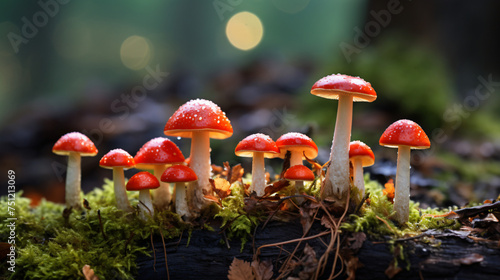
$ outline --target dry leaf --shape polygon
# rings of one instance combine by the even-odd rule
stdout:
[[[400,267],[395,266],[395,262],[393,259],[385,271],[386,276],[390,279],[391,279],[395,276],[400,272],[402,271],[402,268]]]
[[[0,242],[0,260],[7,258],[7,253],[8,255],[11,251],[10,248],[12,245],[6,242]]]
[[[273,266],[271,262],[269,261],[263,261],[253,260],[251,264],[252,267],[257,280],[270,280],[273,276]]]
[[[363,264],[360,262],[358,257],[351,256],[347,261],[346,264],[346,273],[348,276],[349,277],[345,280],[355,280],[356,278],[356,273],[357,269],[363,267]]]
[[[316,253],[312,247],[308,244],[306,243],[305,248],[304,246],[303,254],[304,254],[300,261],[301,264],[303,268],[302,269],[299,273],[298,275],[300,280],[312,279],[316,271],[318,263],[318,261],[316,257]]]
[[[254,276],[252,267],[250,263],[236,258],[233,258],[233,260],[229,268],[228,275],[228,279],[231,280],[256,280],[256,277]]]
[[[334,226],[327,215],[323,215],[321,219],[321,225],[322,225],[326,228],[330,229],[334,228]]]
[[[87,265],[84,265],[82,269],[82,271],[84,275],[86,280],[99,280],[99,278],[94,274],[94,270],[89,267],[91,266]]]
[[[351,238],[349,238],[349,241],[352,242],[350,246],[351,249],[356,250],[360,249],[366,239],[366,234],[362,232],[357,232],[353,234]]]
[[[287,180],[282,179],[278,181],[277,181],[272,184],[267,186],[265,189],[265,195],[263,196],[268,196],[279,191],[288,186],[289,186],[289,181]]]

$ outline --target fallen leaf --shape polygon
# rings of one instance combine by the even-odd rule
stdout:
[[[233,260],[229,268],[228,275],[228,279],[231,280],[256,280],[252,267],[250,263],[236,258],[233,258]]]
[[[268,196],[279,191],[288,186],[289,186],[289,181],[284,179],[280,179],[280,180],[273,183],[274,184],[268,185],[265,189],[265,195],[263,196]]]
[[[360,262],[358,257],[351,256],[346,262],[346,273],[348,277],[346,280],[355,280],[356,278],[356,273],[357,269],[363,267],[364,265]]]
[[[323,215],[321,219],[321,225],[322,225],[326,228],[330,229],[334,228],[334,226],[327,215]]]
[[[388,200],[393,203],[394,201],[395,189],[393,181],[393,179],[389,179],[387,183],[384,184],[383,194],[387,196]]]
[[[93,269],[91,269],[89,265],[84,265],[82,269],[82,271],[84,275],[86,280],[99,280],[99,279],[95,274]]]
[[[353,233],[352,237],[348,240],[353,243],[350,244],[350,248],[354,250],[357,250],[361,248],[363,244],[366,239],[366,234],[362,232],[355,232],[357,233]]]
[[[402,268],[395,265],[395,261],[393,259],[385,271],[385,275],[390,279],[391,279],[395,276],[400,272],[402,271]]]
[[[11,245],[9,243],[5,242],[0,242],[0,260],[1,260],[5,259],[10,252],[10,249]]]
[[[256,277],[256,280],[270,280],[273,276],[273,266],[271,262],[269,261],[265,261],[254,260],[251,264],[254,273]]]
[[[312,247],[307,243],[306,244],[303,251],[303,256],[300,260],[301,266],[302,264],[302,269],[299,273],[298,275],[300,280],[312,279],[315,274],[317,268],[318,262],[316,255],[316,253]]]

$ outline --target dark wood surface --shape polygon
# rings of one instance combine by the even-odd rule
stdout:
[[[224,237],[217,231],[194,231],[191,236],[190,242],[187,247],[188,236],[186,232],[180,240],[166,240],[167,255],[170,279],[227,279],[228,270],[233,258],[251,261],[254,254],[254,249],[262,245],[290,240],[302,237],[302,227],[298,221],[289,223],[275,222],[269,223],[264,229],[258,228],[255,237],[255,246],[249,241],[240,252],[240,240],[231,240],[229,249],[222,241]],[[404,269],[393,278],[406,280],[419,279],[485,279],[489,280],[500,279],[500,251],[497,247],[475,242],[466,237],[462,238],[455,234],[445,234],[437,233],[424,239],[400,241],[404,246],[406,255],[406,260],[410,262],[409,270],[406,270],[407,262],[399,262]],[[355,255],[364,266],[356,270],[356,279],[388,279],[385,272],[393,258],[389,244],[375,241],[366,240],[360,250]],[[138,258],[139,272],[137,279],[167,279],[163,248],[161,237],[155,235],[154,240],[156,252],[156,272],[153,268],[153,257],[142,256]],[[281,264],[288,254],[278,248],[264,248],[260,255],[260,260],[270,260],[275,271]],[[318,258],[324,253],[326,246],[317,238],[303,243],[296,255],[302,255],[302,248],[306,242],[315,249]],[[320,225],[314,225],[309,236],[323,230]],[[295,247],[296,243],[283,246],[285,250],[292,251]],[[331,268],[333,257],[330,257],[328,267]],[[323,238],[324,242],[328,243],[329,238]],[[476,262],[481,255],[482,261]],[[347,275],[342,275],[341,279],[345,279]]]

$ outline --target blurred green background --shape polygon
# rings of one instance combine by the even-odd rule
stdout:
[[[500,104],[497,91],[500,87],[500,19],[500,2],[491,0],[474,3],[447,1],[260,0],[112,1],[43,0],[38,1],[3,1],[0,6],[0,92],[1,172],[16,170],[18,189],[23,189],[26,195],[37,199],[43,196],[55,201],[63,201],[65,159],[52,154],[51,147],[60,136],[71,131],[82,131],[93,140],[100,152],[95,158],[83,158],[82,188],[86,191],[101,185],[103,177],[112,177],[109,171],[98,168],[98,159],[112,148],[123,148],[133,155],[149,139],[163,135],[163,126],[178,106],[193,98],[207,98],[220,105],[232,122],[235,133],[229,140],[212,140],[212,163],[220,165],[225,161],[235,164],[241,162],[249,170],[250,159],[237,158],[233,152],[238,141],[251,133],[263,132],[275,139],[289,131],[308,133],[320,147],[319,163],[324,163],[328,158],[338,102],[309,95],[310,88],[315,81],[328,74],[337,73],[359,76],[370,82],[379,96],[374,103],[354,103],[352,140],[363,140],[376,152],[377,164],[369,170],[374,178],[383,181],[394,175],[396,150],[378,147],[378,139],[388,125],[401,118],[409,118],[420,124],[430,137],[434,148],[413,157],[414,182],[412,197],[430,205],[464,204],[470,201],[497,197],[500,191]],[[189,139],[173,139],[185,155],[189,157]],[[280,173],[280,160],[269,160],[269,171]]]

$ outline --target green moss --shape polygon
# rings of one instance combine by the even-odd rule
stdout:
[[[412,236],[417,235],[428,229],[451,228],[456,229],[460,226],[457,221],[444,218],[434,217],[430,217],[430,215],[442,215],[450,210],[429,209],[421,209],[418,204],[410,200],[410,209],[409,222],[401,226],[397,226],[391,219],[394,213],[393,205],[383,193],[383,188],[378,182],[369,180],[368,177],[365,177],[365,184],[366,190],[369,194],[369,202],[365,203],[361,209],[359,214],[354,214],[350,216],[348,221],[341,226],[345,230],[355,232],[364,232],[376,238],[380,238],[389,236],[395,238],[400,238],[404,236]]]
[[[154,218],[146,221],[139,219],[135,212],[126,214],[114,207],[115,203],[112,181],[106,180],[102,189],[96,189],[83,196],[89,203],[91,210],[73,211],[67,217],[63,217],[64,205],[43,201],[37,208],[29,208],[30,199],[20,197],[21,193],[16,193],[16,230],[17,236],[16,243],[17,249],[16,270],[6,279],[75,279],[79,276],[83,278],[82,267],[88,263],[100,279],[133,279],[137,271],[136,259],[139,254],[148,254],[149,243],[145,242],[152,235],[162,233],[165,238],[172,238],[180,235],[182,231],[188,227],[177,215],[168,211],[156,213]],[[0,202],[0,219],[5,220],[7,211],[6,197],[1,197]],[[9,227],[0,227],[0,238],[5,241],[9,233]],[[137,194],[131,193],[129,197],[133,205],[137,205]]]
[[[260,213],[247,213],[245,210],[245,199],[244,195],[245,193],[243,184],[239,182],[234,182],[231,187],[231,195],[222,200],[222,210],[214,217],[218,217],[222,219],[222,228],[227,228],[228,230],[227,238],[232,239],[237,238],[241,240],[241,250],[243,250],[244,246],[253,233],[253,229],[258,225]]]

